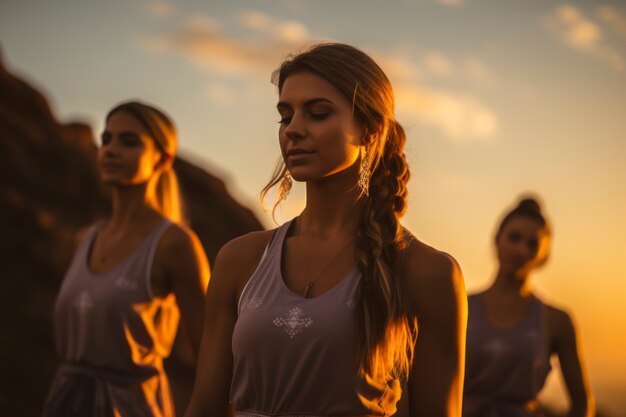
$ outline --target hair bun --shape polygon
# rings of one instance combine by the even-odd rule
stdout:
[[[541,212],[541,207],[539,203],[536,199],[529,197],[525,198],[523,198],[519,203],[517,209],[524,212],[528,212],[540,214]]]

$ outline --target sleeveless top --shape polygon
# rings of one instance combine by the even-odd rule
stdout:
[[[305,298],[291,291],[284,282],[281,271],[283,244],[293,220],[276,229],[257,268],[242,291],[238,306],[238,315],[232,338],[232,348],[234,361],[231,391],[231,403],[237,416],[257,416],[390,415],[396,412],[396,405],[401,393],[399,381],[390,377],[382,382],[360,374],[357,357],[357,341],[355,305],[361,275],[356,266],[333,288],[315,298]]]
[[[161,298],[153,296],[150,284],[151,270],[156,249],[162,235],[172,222],[164,218],[148,235],[130,256],[110,270],[100,273],[93,273],[88,266],[88,257],[97,233],[104,225],[103,221],[93,225],[81,243],[66,274],[55,304],[54,319],[57,349],[64,362],[57,372],[46,403],[44,416],[69,415],[116,416],[174,416],[173,406],[168,382],[163,370],[163,359],[169,355],[175,336],[179,318],[179,313],[174,294]],[[68,411],[78,407],[81,411],[73,414]]]
[[[547,376],[551,369],[549,352],[545,334],[543,315],[544,305],[538,298],[533,297],[526,315],[519,324],[509,329],[498,329],[488,323],[483,307],[481,294],[471,295],[468,299],[468,316],[466,362],[463,408],[463,417],[529,417],[536,416],[536,397],[543,386]]]

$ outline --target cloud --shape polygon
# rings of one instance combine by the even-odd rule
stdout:
[[[151,16],[162,19],[170,16],[174,13],[175,9],[174,5],[164,0],[151,0],[147,1],[142,1],[142,6]]]
[[[141,46],[152,52],[163,53],[178,53],[198,69],[212,71],[227,77],[236,77],[262,74],[267,78],[273,67],[279,62],[280,54],[277,50],[275,43],[262,40],[254,41],[241,40],[227,36],[221,29],[218,23],[208,17],[195,17],[188,19],[184,27],[172,33],[162,36],[144,37],[139,40]]]
[[[622,35],[626,35],[626,14],[615,8],[610,6],[604,6],[598,7],[598,14],[600,18],[610,25],[614,31]]]
[[[275,19],[264,13],[256,11],[244,11],[239,16],[239,20],[242,25],[247,28],[266,35],[274,40],[283,44],[290,45],[300,44],[306,41],[310,36],[308,29],[302,23],[295,21],[286,21],[282,22]]]
[[[373,54],[376,61],[384,70],[387,75],[390,79],[407,79],[418,80],[424,78],[425,75],[423,70],[413,63],[405,59],[390,55],[378,53]]]
[[[426,87],[431,77],[475,82],[485,86],[492,86],[495,80],[493,73],[483,62],[476,58],[469,58],[455,62],[439,52],[432,51],[417,59],[418,64],[401,57],[378,52],[373,54],[374,59],[378,62],[392,81],[396,99],[396,108],[401,118],[412,119],[441,131],[450,139],[456,142],[488,141],[493,139],[498,129],[498,119],[495,111],[478,99],[466,94],[446,91],[439,88]],[[405,52],[400,55],[416,55]]]
[[[230,77],[251,76],[262,76],[269,80],[269,75],[285,55],[297,46],[301,46],[310,35],[307,29],[303,24],[293,21],[279,21],[261,12],[244,12],[239,17],[240,26],[253,32],[254,36],[249,39],[236,38],[226,34],[217,21],[207,16],[195,16],[188,18],[183,27],[171,33],[160,36],[143,37],[139,39],[139,45],[153,53],[178,53],[199,69],[217,72],[221,75]]]
[[[464,0],[435,0],[436,3],[446,6],[451,7],[456,7],[461,6],[464,4]]]
[[[471,80],[478,83],[483,86],[488,87],[493,86],[496,80],[496,77],[491,69],[486,66],[483,62],[476,58],[468,58],[462,65],[462,70],[465,75]]]
[[[424,58],[424,62],[429,72],[435,75],[443,77],[448,77],[454,75],[455,71],[451,63],[445,55],[436,52],[432,52],[427,54]]]
[[[414,118],[426,125],[442,130],[448,137],[457,142],[464,142],[478,140],[484,141],[492,139],[498,127],[497,118],[493,111],[476,99],[465,95],[417,87],[411,84],[400,84],[396,85],[395,90],[398,112]]]
[[[311,37],[308,29],[300,22],[290,21],[281,21],[259,12],[248,11],[237,16],[237,25],[250,32],[251,36],[241,35],[237,37],[231,35],[214,19],[204,16],[197,16],[187,19],[181,27],[173,32],[160,36],[145,37],[138,40],[141,47],[153,53],[179,55],[197,69],[232,79],[258,79],[267,82],[271,73],[287,54],[297,50]],[[455,141],[484,140],[491,138],[497,129],[497,119],[493,111],[476,99],[469,96],[420,87],[427,76],[448,77],[458,76],[469,77],[488,77],[485,67],[475,61],[470,65],[471,71],[463,64],[456,64],[440,53],[432,52],[425,55],[418,65],[410,60],[385,53],[373,53],[374,58],[393,81],[397,99],[397,108],[419,122],[443,131],[445,135]],[[235,102],[237,92],[225,85],[216,82],[207,87],[207,96],[214,103],[227,106]]]
[[[556,9],[550,21],[551,26],[561,40],[571,48],[604,61],[608,63],[618,70],[624,70],[624,59],[605,39],[604,33],[600,27],[589,19],[576,7],[569,5],[562,5]],[[610,18],[616,19],[617,14],[605,11],[605,18],[611,16]]]
[[[207,97],[213,102],[219,105],[224,106],[229,106],[235,103],[236,99],[236,95],[233,89],[222,83],[214,82],[208,86],[207,91]]]

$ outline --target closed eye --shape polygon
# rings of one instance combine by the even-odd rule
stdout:
[[[310,117],[314,120],[323,120],[327,119],[330,115],[332,113],[328,112],[324,112],[322,113],[311,113]]]
[[[287,125],[290,124],[293,116],[284,116],[286,117],[282,117],[279,121],[279,124],[283,125]]]
[[[112,136],[111,134],[107,132],[103,132],[101,135],[101,145],[106,145],[111,142]]]

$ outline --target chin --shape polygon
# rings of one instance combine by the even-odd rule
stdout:
[[[110,186],[123,186],[125,182],[125,180],[116,176],[101,176],[101,180],[103,184]]]

